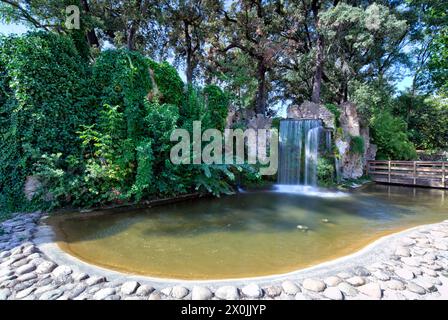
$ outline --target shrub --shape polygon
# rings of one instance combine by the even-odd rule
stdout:
[[[229,95],[225,92],[215,85],[207,85],[202,91],[205,99],[206,107],[204,119],[205,125],[208,128],[212,128],[220,130],[224,130],[228,110],[229,100]]]
[[[350,142],[350,151],[355,154],[363,155],[365,151],[365,145],[364,138],[361,136],[352,136]]]
[[[335,174],[334,163],[332,159],[324,157],[320,157],[318,160],[317,167],[317,172],[318,184],[322,186],[329,186],[333,184],[334,184],[334,176]]]
[[[87,124],[93,121],[94,111],[90,107],[94,98],[91,88],[89,68],[80,56],[70,38],[51,33],[37,32],[18,37],[14,36],[0,38],[0,72],[2,76],[0,83],[0,133],[2,137],[0,144],[0,187],[2,191],[0,197],[0,207],[7,211],[23,210],[31,204],[24,198],[22,190],[26,177],[32,174],[33,167],[43,154],[61,154],[61,158],[80,154],[80,141],[76,134],[81,124]]]
[[[341,113],[341,112],[338,106],[334,104],[325,104],[325,108],[327,109],[334,115],[335,119],[335,124],[334,124],[336,128],[340,126],[339,120]]]
[[[158,63],[150,59],[147,59],[148,66],[152,70],[154,78],[157,88],[159,96],[159,102],[163,104],[164,103],[179,106],[181,105],[185,95],[184,84],[178,73],[174,67],[167,62]]]
[[[394,117],[387,111],[381,111],[383,112],[378,112],[371,118],[371,124],[373,141],[378,147],[377,159],[407,160],[411,160],[417,157],[416,151],[414,145],[409,140],[407,133],[407,128],[406,124],[402,119]]]

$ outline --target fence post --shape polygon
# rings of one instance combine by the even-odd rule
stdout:
[[[391,162],[389,159],[388,164],[388,183],[391,183]]]
[[[413,163],[413,184],[416,185],[416,172],[417,174],[416,170],[417,164],[415,160]]]
[[[445,180],[445,162],[442,162],[442,185],[444,189],[446,187]]]

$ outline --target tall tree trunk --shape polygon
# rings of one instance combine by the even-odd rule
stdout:
[[[258,62],[257,76],[258,82],[258,88],[257,92],[255,110],[256,114],[259,114],[266,115],[267,107],[267,95],[266,90],[267,92],[266,83],[266,73],[267,69],[262,58]]]
[[[190,85],[193,83],[193,74],[194,70],[193,63],[193,56],[192,41],[189,29],[189,25],[188,21],[184,21],[184,28],[186,43],[186,72],[187,84]]]
[[[128,30],[127,35],[127,46],[128,50],[133,51],[135,50],[135,37],[137,29],[135,20],[132,23],[131,21],[131,25]]]
[[[87,31],[87,39],[89,43],[90,47],[97,46],[95,47],[99,47],[100,46],[99,41],[94,29],[92,29]],[[85,13],[88,14],[90,13],[90,8],[87,0],[81,0],[82,5]]]
[[[321,90],[323,70],[324,70],[324,49],[325,51],[323,35],[319,31],[320,18],[319,20],[320,0],[314,0],[312,4],[312,8],[315,24],[317,31],[316,55],[315,60],[315,67],[313,81],[313,87],[311,100],[315,103],[320,103]]]

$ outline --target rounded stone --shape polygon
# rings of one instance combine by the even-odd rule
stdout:
[[[413,272],[405,268],[395,269],[395,274],[401,278],[405,279],[406,280],[410,280],[414,278],[415,276]]]
[[[130,281],[123,283],[121,287],[121,291],[123,294],[130,295],[136,292],[137,288],[141,285],[136,281]]]
[[[215,293],[215,296],[220,299],[225,300],[238,300],[239,298],[239,293],[237,288],[233,286],[224,286],[219,288],[218,288]]]
[[[263,289],[266,295],[267,296],[273,298],[281,295],[282,291],[282,287],[277,285],[272,285],[274,286],[270,286],[266,287]]]
[[[382,291],[379,284],[377,283],[372,282],[359,287],[358,286],[358,290],[362,293],[372,298],[377,299],[381,299],[382,295]]]
[[[161,296],[160,293],[156,292],[152,292],[149,297],[148,300],[161,300]]]
[[[343,300],[344,297],[343,296],[342,292],[336,287],[329,287],[324,290],[323,295],[328,298],[332,300]]]
[[[3,288],[5,289],[0,289],[0,301],[6,300],[11,294],[11,290],[7,288]]]
[[[32,264],[26,264],[16,269],[16,274],[18,275],[22,275],[33,271],[37,268]]]
[[[324,281],[325,284],[330,287],[334,287],[336,286],[343,281],[342,279],[336,276],[332,276],[325,278]]]
[[[189,290],[186,288],[182,286],[175,286],[172,288],[171,295],[172,297],[177,299],[181,299],[185,297],[189,294]]]
[[[341,291],[342,292],[346,295],[351,296],[355,296],[358,294],[358,290],[356,288],[349,284],[345,282],[343,282],[339,284],[338,287]]]
[[[73,273],[72,269],[68,266],[66,266],[62,265],[64,266],[59,266],[55,268],[52,272],[52,275],[54,278],[65,277]]]
[[[426,290],[422,287],[412,282],[409,282],[406,286],[407,290],[411,291],[412,292],[416,293],[420,295],[422,295],[426,293]]]
[[[55,300],[59,298],[63,295],[63,291],[57,289],[55,290],[48,291],[44,293],[40,296],[39,300]]]
[[[45,261],[38,265],[36,271],[39,274],[44,274],[51,273],[57,266],[56,264],[50,261]]]
[[[301,291],[299,287],[294,282],[287,280],[289,281],[284,281],[282,284],[283,291],[288,295],[295,295],[299,292]]]
[[[192,290],[192,300],[207,300],[211,299],[213,295],[209,288],[200,286],[194,286]]]
[[[402,262],[407,265],[409,266],[416,267],[420,266],[421,262],[415,258],[408,258],[405,257],[401,258]]]
[[[371,275],[370,271],[363,267],[359,266],[354,268],[353,272],[356,276],[365,277],[369,276]]]
[[[324,282],[320,280],[314,279],[305,279],[303,283],[303,288],[310,291],[317,292],[321,292],[325,290],[326,286]]]
[[[92,276],[85,281],[88,286],[93,286],[102,283],[106,282],[106,278],[102,276]]]
[[[400,281],[395,279],[391,279],[390,281],[385,282],[386,285],[389,289],[394,290],[404,290],[405,288],[405,287],[404,283]]]
[[[146,296],[150,295],[154,290],[155,292],[155,288],[149,285],[145,285],[147,284],[143,285],[142,285],[137,289],[136,294],[136,295],[141,296]]]
[[[355,276],[345,280],[346,282],[355,287],[360,286],[365,284],[365,279],[359,276]]]
[[[37,289],[33,287],[29,287],[29,288],[19,291],[15,296],[16,299],[22,299],[26,297],[32,293]]]
[[[108,297],[109,296],[114,295],[116,292],[115,288],[103,288],[105,289],[101,289],[94,294],[93,299],[96,300],[102,300]]]
[[[258,285],[254,284],[250,284],[242,288],[242,293],[246,296],[250,298],[255,298],[253,299],[260,298],[262,295],[262,291]]]
[[[373,277],[374,276],[378,279],[382,281],[386,281],[390,280],[390,276],[384,272],[380,271],[377,271],[373,273]]]
[[[397,255],[403,257],[410,257],[411,255],[409,248],[403,246],[399,246],[395,251],[395,255]]]

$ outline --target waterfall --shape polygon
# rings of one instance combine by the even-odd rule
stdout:
[[[280,153],[278,179],[278,184],[302,184],[310,186],[316,186],[317,182],[317,165],[321,136],[323,129],[321,120],[284,120],[280,122]]]

